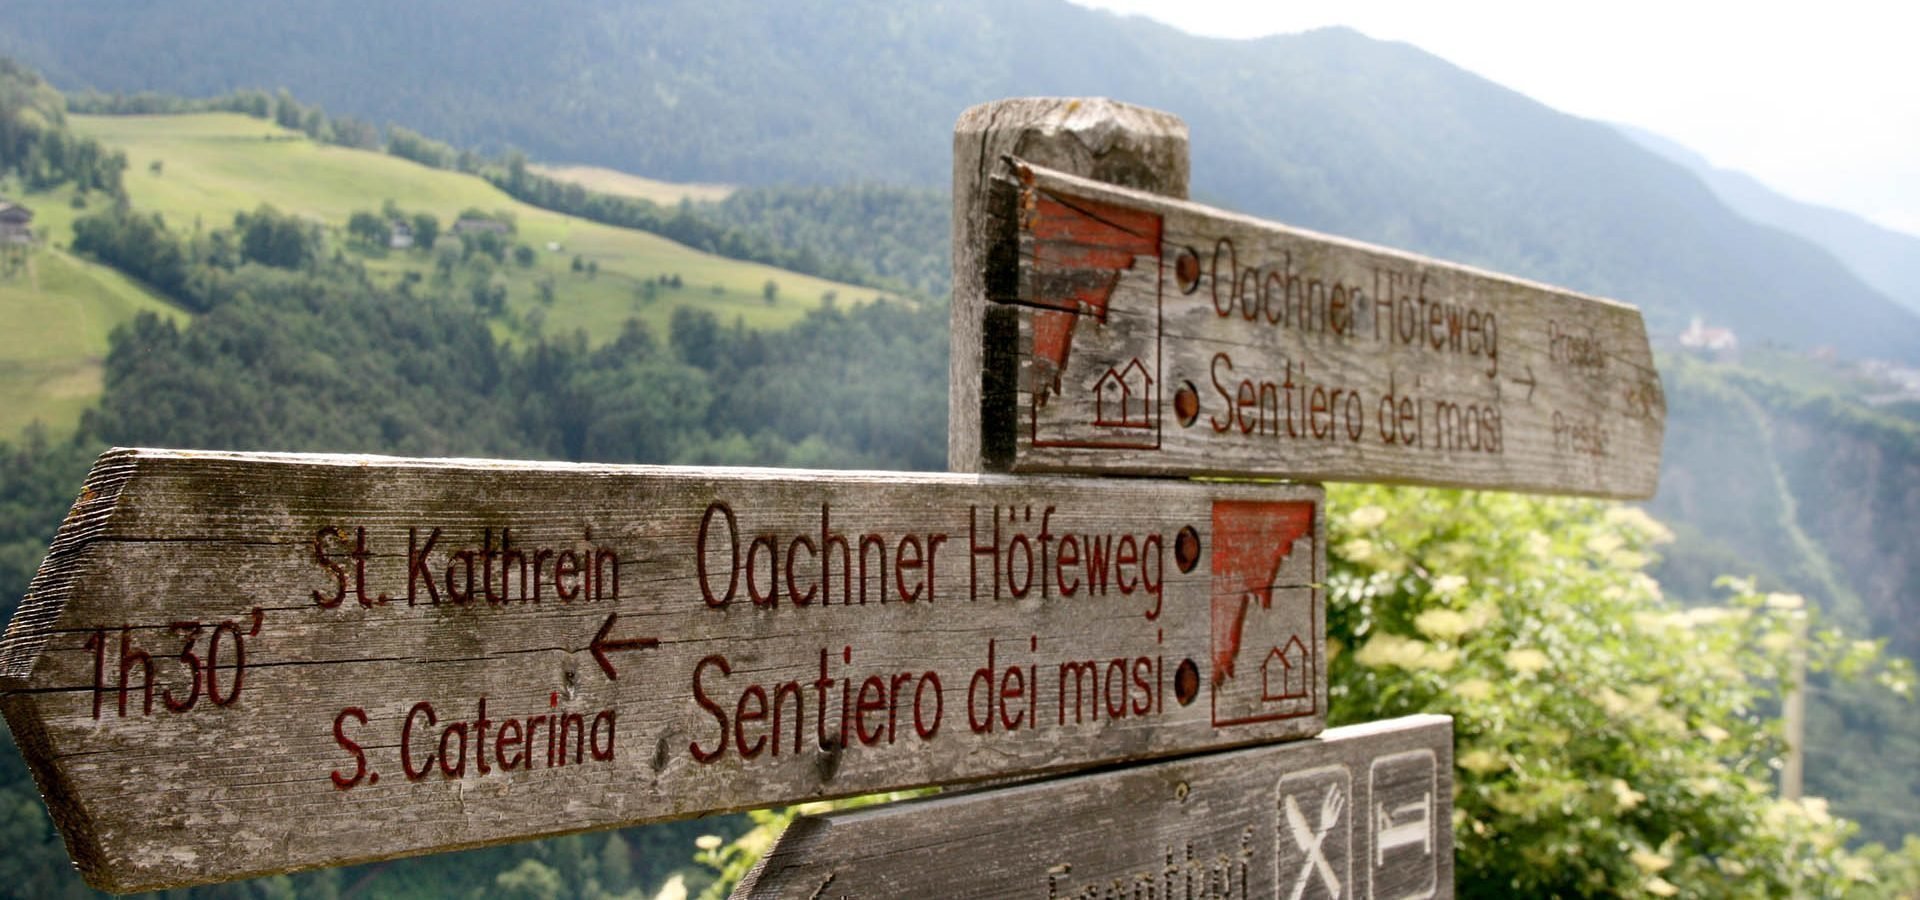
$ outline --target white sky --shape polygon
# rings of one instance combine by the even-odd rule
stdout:
[[[1343,24],[1376,38],[1405,41],[1562,111],[1594,119],[1631,124],[1667,136],[1699,152],[1720,167],[1745,171],[1787,196],[1857,212],[1880,223],[1920,235],[1920,5],[1909,0],[1823,0],[1817,3],[1752,0],[1743,3],[1625,0],[1576,5],[1551,2],[1400,0],[1266,0],[1073,0],[1082,5],[1147,16],[1198,35],[1249,38]]]

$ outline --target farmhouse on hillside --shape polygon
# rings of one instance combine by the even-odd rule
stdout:
[[[0,198],[0,244],[33,244],[33,236],[30,225],[34,213],[27,208]]]

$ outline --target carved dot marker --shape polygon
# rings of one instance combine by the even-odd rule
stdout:
[[[1200,264],[1197,252],[1192,247],[1186,247],[1181,250],[1176,262],[1176,274],[1180,288],[1183,294],[1191,294],[1199,287]]]
[[[1184,526],[1177,535],[1175,543],[1176,562],[1182,574],[1191,572],[1198,562],[1200,550],[1200,543],[1197,531],[1191,526]]]
[[[1197,665],[1192,659],[1186,659],[1181,663],[1176,672],[1175,685],[1176,698],[1181,706],[1189,706],[1197,696],[1199,688],[1199,675]]]
[[[1197,418],[1199,411],[1199,399],[1197,390],[1190,381],[1183,383],[1176,393],[1174,400],[1175,410],[1183,427],[1190,427]]]

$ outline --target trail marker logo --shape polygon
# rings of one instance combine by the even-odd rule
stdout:
[[[1160,307],[1161,217],[1117,206],[1035,190],[1024,195],[1021,224],[1023,252],[1031,255],[1032,266],[1021,289],[1022,301],[1034,308],[1029,323],[1032,354],[1021,382],[1029,397],[1029,425],[1033,442],[1041,446],[1114,449],[1157,449],[1160,442]],[[1151,352],[1124,351],[1145,345]]]
[[[1318,579],[1313,502],[1214,501],[1211,604],[1212,654],[1212,718],[1217,727],[1313,715],[1319,710],[1319,654],[1316,648],[1322,631],[1312,598]]]

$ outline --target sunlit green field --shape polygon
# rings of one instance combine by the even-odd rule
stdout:
[[[322,145],[272,124],[233,113],[171,116],[71,116],[72,128],[128,154],[127,187],[137,210],[162,213],[169,227],[182,234],[231,226],[235,214],[266,203],[326,225],[336,246],[348,247],[344,226],[355,210],[378,211],[389,198],[409,213],[430,212],[447,228],[462,210],[511,211],[518,226],[514,241],[536,249],[535,264],[523,268],[510,257],[497,276],[507,285],[511,325],[497,329],[504,338],[525,339],[535,322],[548,336],[582,329],[594,344],[613,338],[628,318],[639,318],[664,338],[674,308],[684,305],[712,311],[727,324],[737,319],[757,328],[781,328],[797,320],[831,290],[845,304],[871,298],[875,291],[701,253],[647,233],[610,227],[520,204],[478,177],[437,170],[379,153]],[[164,301],[115,271],[66,254],[73,219],[90,210],[73,208],[70,188],[21,197],[35,213],[34,227],[44,240],[26,271],[0,281],[0,437],[11,436],[37,418],[57,434],[69,431],[101,389],[102,361],[111,329],[144,308],[187,318]],[[431,280],[435,261],[430,251],[349,251],[381,278],[397,280],[411,272]],[[679,276],[681,288],[655,287],[649,300],[641,286],[662,276]],[[629,181],[668,197],[677,186],[629,177]],[[594,276],[571,269],[575,255],[598,266]],[[553,302],[542,302],[538,284],[551,282]],[[778,285],[772,304],[763,295],[768,280]]]
[[[504,266],[511,308],[522,315],[539,306],[536,282],[550,276],[557,301],[541,310],[547,334],[583,328],[595,343],[615,336],[626,318],[641,318],[663,335],[673,307],[684,304],[710,310],[728,323],[738,317],[751,327],[780,328],[798,319],[829,290],[847,302],[872,295],[874,291],[702,253],[646,233],[610,227],[518,203],[478,177],[433,169],[383,154],[318,144],[271,124],[236,114],[200,114],[176,116],[73,116],[74,130],[126,151],[130,161],[126,182],[136,208],[160,212],[178,229],[227,226],[235,213],[267,203],[341,230],[355,210],[377,211],[390,198],[406,211],[433,213],[448,227],[463,208],[512,211],[518,224],[515,240],[538,250],[534,267]],[[404,271],[432,272],[432,256],[423,251],[397,251],[367,260],[371,269],[398,277]],[[641,282],[677,273],[684,287],[664,292],[651,304],[641,298]],[[570,271],[575,254],[599,266],[595,278]],[[774,304],[766,303],[762,292],[769,279],[779,286]]]
[[[111,329],[144,309],[184,319],[184,315],[110,268],[79,260],[63,252],[43,247],[32,251],[27,268],[9,277],[0,277],[0,436],[12,436],[37,419],[55,436],[69,433],[102,387],[103,362]]]

